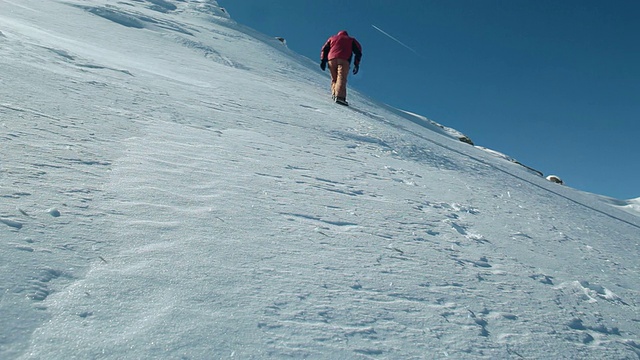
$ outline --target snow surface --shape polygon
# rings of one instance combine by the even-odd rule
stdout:
[[[351,109],[335,105],[329,100],[327,74],[319,71],[316,62],[293,53],[278,40],[234,23],[215,1],[123,0],[0,0],[0,359],[298,359],[640,359],[640,234],[639,199],[624,201],[605,198],[549,182],[513,162],[474,147],[351,90]]]

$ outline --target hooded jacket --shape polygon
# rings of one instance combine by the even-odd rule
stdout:
[[[343,30],[337,34],[329,38],[322,48],[321,53],[321,60],[345,59],[351,63],[352,55],[355,54],[354,64],[359,66],[362,55],[362,49],[360,43],[354,38],[349,36],[347,32]]]

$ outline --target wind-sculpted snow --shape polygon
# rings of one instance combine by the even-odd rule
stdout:
[[[635,215],[640,216],[640,198],[625,200],[615,199],[607,197],[602,196],[601,199],[606,203],[608,203],[623,210]]]
[[[413,120],[354,91],[350,93],[351,108],[337,107],[327,98],[328,80],[315,63],[287,51],[278,41],[237,24],[213,10],[218,4],[212,1],[104,1],[0,0],[0,200],[0,359],[292,358],[353,359],[632,359],[640,357],[639,304],[639,216],[618,208],[635,203],[600,197],[555,184],[508,160],[464,143],[436,125]],[[87,9],[106,9],[138,19],[144,28],[126,26]]]

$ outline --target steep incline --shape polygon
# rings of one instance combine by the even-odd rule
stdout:
[[[278,41],[234,23],[215,1],[102,1],[0,0],[0,144],[2,155],[0,167],[0,358],[41,359],[236,358],[350,358],[363,359],[480,358],[630,359],[640,356],[638,305],[640,283],[639,218],[603,202],[599,197],[550,183],[522,167],[457,140],[452,132],[352,92],[352,108],[337,107],[327,99],[327,79],[314,62],[292,53]]]

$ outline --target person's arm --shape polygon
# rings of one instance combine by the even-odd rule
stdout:
[[[327,40],[321,51],[321,58],[320,67],[322,71],[325,71],[328,59],[328,55],[331,47],[331,38]]]
[[[362,48],[359,42],[355,39],[353,39],[352,52],[355,54],[354,65],[359,66],[361,60],[362,54]]]
[[[354,38],[353,40],[352,47],[352,51],[355,55],[353,73],[355,76],[359,71],[359,67],[362,55],[362,48],[359,42]]]
[[[328,39],[327,41],[322,48],[321,53],[321,61],[327,61],[328,59],[328,55],[331,48],[331,39]]]

